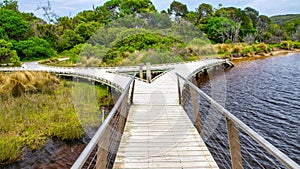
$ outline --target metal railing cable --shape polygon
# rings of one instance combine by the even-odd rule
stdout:
[[[211,108],[213,108],[215,112],[222,115],[226,122],[227,136],[230,154],[231,159],[231,163],[232,168],[243,168],[243,162],[247,164],[251,169],[251,166],[247,160],[243,155],[245,152],[250,154],[250,156],[253,156],[249,151],[241,146],[246,141],[251,143],[253,147],[265,149],[267,153],[271,155],[280,163],[288,168],[299,169],[300,167],[299,165],[282,152],[249,127],[210,97],[191,82],[185,78],[180,75],[176,73],[178,80],[179,93],[179,98],[181,98],[180,103],[186,102],[188,98],[184,97],[183,93],[182,93],[180,88],[187,86],[192,90],[193,90],[197,93],[197,97],[200,97],[206,101],[207,101]],[[274,160],[269,159],[269,155],[266,154],[262,151],[258,152],[265,154],[266,158],[270,160],[273,166],[277,168],[280,168]],[[200,126],[200,130],[202,130],[201,124]],[[218,144],[217,140],[213,140]],[[258,159],[253,160],[258,162]],[[195,99],[199,102],[198,98]],[[180,84],[182,82],[185,84]],[[194,99],[190,97],[189,99]],[[199,129],[197,125],[196,127],[198,129]],[[198,130],[201,134],[202,132]],[[251,138],[251,140],[248,139]]]
[[[95,134],[86,147],[80,155],[72,166],[71,169],[90,168],[94,168],[94,167],[102,169],[103,168],[112,168],[113,164],[116,154],[121,138],[122,134],[126,121],[130,105],[132,104],[135,76],[135,74],[128,83],[117,101],[111,111],[108,115]]]

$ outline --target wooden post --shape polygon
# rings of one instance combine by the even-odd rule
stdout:
[[[202,125],[200,115],[199,108],[198,95],[196,91],[190,86],[190,90],[192,102],[194,112],[195,120],[196,128],[199,134],[201,134],[202,129]],[[196,80],[193,78],[192,78],[192,79]]]
[[[142,63],[138,65],[139,67],[139,78],[142,79],[143,79],[143,64]]]
[[[146,74],[147,82],[150,83],[152,79],[151,72],[151,64],[152,63],[148,62],[146,64]]]
[[[239,138],[238,129],[236,126],[230,119],[226,118],[227,132],[228,136],[228,140],[230,148],[231,160],[232,165],[232,169],[241,169],[243,168],[242,163],[242,159],[240,147],[240,142]]]
[[[111,129],[109,125],[106,129],[104,134],[103,137],[98,144],[97,160],[96,163],[96,169],[106,169],[108,153],[110,138],[110,131]]]
[[[105,122],[104,121],[105,109],[102,105],[101,110],[101,123]]]
[[[181,95],[180,82],[178,75],[177,77],[178,90],[179,104],[180,106],[181,104]]]
[[[130,99],[130,103],[132,106],[133,102],[134,91],[135,85],[135,80],[133,80],[131,92]]]

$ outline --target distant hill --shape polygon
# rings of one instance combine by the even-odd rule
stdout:
[[[285,15],[278,15],[270,17],[270,18],[273,22],[278,24],[281,25],[285,23],[286,22],[296,20],[300,21],[300,14],[289,14]]]

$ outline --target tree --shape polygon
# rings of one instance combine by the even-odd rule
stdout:
[[[258,20],[256,26],[256,30],[257,38],[259,41],[263,41],[267,39],[268,38],[267,33],[268,35],[269,26],[271,22],[271,21],[268,17],[264,15],[260,15],[258,18]]]
[[[150,0],[122,0],[119,7],[120,13],[121,16],[125,16],[125,15],[145,13],[154,12],[156,11],[155,7]]]
[[[289,38],[289,39],[294,40],[298,38],[295,38],[297,31],[297,29],[300,25],[300,21],[296,20],[291,21],[287,22],[282,25],[283,30],[288,34]]]
[[[69,29],[65,30],[63,35],[59,37],[58,42],[58,47],[57,47],[59,52],[61,52],[65,50],[69,50],[70,49],[74,46],[84,42],[84,39],[78,34],[73,30]]]
[[[2,8],[12,10],[16,12],[18,12],[18,0],[3,0],[2,4],[1,2],[0,4],[0,8]]]
[[[208,18],[213,16],[213,11],[214,13],[212,5],[204,3],[202,3],[202,5],[201,3],[197,9],[196,7],[196,12],[192,11],[188,12],[186,15],[187,20],[191,21],[192,22],[197,26],[198,25],[208,19]]]
[[[269,31],[272,35],[272,37],[266,42],[271,43],[280,43],[281,41],[284,37],[284,32],[282,28],[277,24],[273,23],[272,22],[269,26],[268,33]]]
[[[61,17],[57,19],[57,21],[56,25],[58,29],[58,34],[61,35],[62,35],[65,30],[70,29],[74,29],[74,26],[72,22],[72,18],[70,18],[66,16],[62,17]]]
[[[56,23],[56,21],[58,17],[57,13],[56,15],[52,8],[50,1],[48,0],[46,5],[42,6],[38,6],[36,10],[41,10],[45,13],[43,14],[46,20],[50,23]]]
[[[208,22],[205,27],[206,34],[207,34],[209,39],[212,40],[217,43],[223,43],[228,40],[232,41],[233,37],[233,30],[236,23],[229,19],[224,17],[213,17],[209,19]]]
[[[201,3],[197,9],[196,9],[198,14],[200,18],[206,18],[213,15],[213,9],[212,5],[204,3],[202,3],[202,5]]]
[[[245,14],[249,16],[251,20],[253,25],[256,25],[257,21],[258,21],[259,13],[258,11],[250,7],[246,7],[244,10],[245,13],[247,13]]]
[[[234,26],[234,29],[231,31],[235,32],[233,34],[232,42],[236,43],[237,42],[241,39],[248,34],[253,34],[255,31],[251,20],[249,16],[242,10],[238,8],[232,7],[223,7],[225,8],[220,8],[220,9],[216,11],[216,15],[220,17],[224,17],[230,19],[236,23]]]
[[[98,20],[102,23],[108,23],[112,20],[114,20],[120,17],[127,15],[135,14],[139,14],[149,12],[156,12],[155,6],[154,6],[150,0],[110,0],[106,2],[105,2],[103,6],[99,7],[98,6],[95,10]]]
[[[173,14],[177,17],[184,17],[188,12],[188,10],[186,5],[181,3],[182,2],[174,1],[170,4],[170,9],[169,7],[168,12],[170,15]]]
[[[101,27],[103,26],[99,23],[92,21],[94,22],[83,23],[79,24],[75,29],[75,33],[81,36],[84,40],[87,40]]]
[[[5,9],[0,9],[0,28],[2,31],[0,30],[0,33],[1,31],[3,35],[3,29],[5,33],[6,34],[1,36],[3,37],[7,36],[10,39],[17,40],[21,40],[26,38],[28,33],[29,33],[30,27],[29,23],[25,20],[22,17],[19,13],[11,10]]]

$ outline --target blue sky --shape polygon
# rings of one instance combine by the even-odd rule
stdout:
[[[176,0],[188,5],[189,10],[193,10],[198,7],[199,4],[203,3],[207,3],[212,4],[216,9],[218,6],[218,4],[222,4],[225,6],[234,6],[242,9],[248,6],[252,7],[258,10],[261,14],[269,16],[280,14],[300,13],[300,0],[208,0],[204,1],[198,0]],[[93,9],[92,8],[93,5],[98,6],[102,5],[106,0],[69,0],[71,1],[65,0],[50,0],[55,13],[60,16],[73,16],[79,12],[85,10]],[[19,0],[19,9],[24,12],[31,12],[35,14],[40,17],[43,17],[41,11],[36,11],[37,6],[45,5],[48,0]],[[167,9],[173,0],[151,0],[158,10]]]

